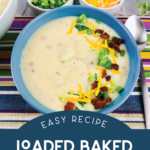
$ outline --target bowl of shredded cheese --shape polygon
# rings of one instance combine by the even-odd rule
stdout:
[[[98,9],[100,9],[104,11],[109,13],[110,14],[114,15],[115,13],[116,12],[120,9],[123,4],[125,0],[79,0],[79,3],[82,5],[87,6],[94,7]]]

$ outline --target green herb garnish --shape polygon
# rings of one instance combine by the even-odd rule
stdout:
[[[101,22],[97,20],[96,21],[99,25]]]
[[[148,1],[144,2],[145,3],[138,2],[136,8],[139,8],[140,10],[141,15],[144,16],[148,13],[149,16],[150,14],[150,5]]]

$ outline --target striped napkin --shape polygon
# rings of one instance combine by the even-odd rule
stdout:
[[[30,105],[28,105],[24,99],[21,96],[16,88],[12,78],[10,65],[10,61],[12,49],[16,39],[22,30],[33,18],[15,18],[13,23],[11,27],[4,37],[0,41],[0,129],[17,129],[27,122],[37,117],[42,115],[42,114],[33,109]],[[126,124],[133,129],[143,129],[145,128],[144,117],[143,112],[144,114],[143,108],[141,92],[140,84],[140,80],[138,80],[137,84],[134,90],[131,95],[123,105],[113,112],[109,114],[108,115],[113,117],[122,121]],[[140,53],[144,66],[145,73],[148,86],[149,88],[150,86],[150,29],[150,19],[141,18],[144,23],[147,30],[148,41],[147,44],[146,48]],[[124,23],[127,20],[124,18],[120,18],[118,19]]]

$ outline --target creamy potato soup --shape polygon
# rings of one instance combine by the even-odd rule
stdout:
[[[10,0],[0,0],[0,17],[6,8]]]
[[[92,111],[104,108],[117,98],[122,91],[126,83],[129,71],[129,58],[124,42],[112,28],[101,22],[87,17],[84,14],[79,17],[67,17],[58,19],[48,23],[35,32],[26,45],[22,54],[21,63],[21,69],[24,82],[29,91],[39,102],[47,107],[57,111],[66,110],[87,110]]]

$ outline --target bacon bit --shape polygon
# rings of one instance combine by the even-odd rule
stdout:
[[[124,40],[120,39],[121,38],[114,37],[113,40],[115,43],[116,44],[119,46],[124,43]]]
[[[74,110],[75,108],[75,104],[71,102],[67,102],[67,103],[64,108],[65,111],[70,110]]]
[[[101,100],[99,99],[101,98],[93,98],[91,102],[94,106],[96,105],[97,101]]]
[[[119,70],[119,65],[111,63],[112,69],[117,70]]]
[[[90,64],[93,64],[95,62],[91,61]]]
[[[97,101],[95,105],[95,109],[101,109],[106,107],[108,102],[111,102],[113,100],[109,97],[107,98],[106,99]]]
[[[45,40],[47,38],[44,36],[40,38],[42,39],[40,40]]]
[[[47,45],[47,48],[50,49],[52,47],[49,45]]]
[[[121,53],[121,51],[118,45],[113,42],[109,43],[108,42],[108,46],[111,48],[112,48],[118,52]]]
[[[111,80],[111,76],[107,76],[105,77],[106,81],[110,81]]]
[[[104,31],[100,29],[96,29],[95,32],[96,33],[98,33],[103,34],[104,32]]]
[[[104,76],[105,78],[107,74],[106,70],[103,70],[102,73],[102,79]]]
[[[35,64],[32,62],[30,62],[29,65],[32,66]]]
[[[101,86],[100,91],[105,92],[103,91],[108,91],[108,87],[102,87]]]
[[[97,87],[98,81],[93,81],[95,82],[91,85],[93,90],[94,89]]]
[[[106,33],[101,34],[100,37],[104,38],[102,39],[107,39],[111,36],[109,34],[105,32]]]

